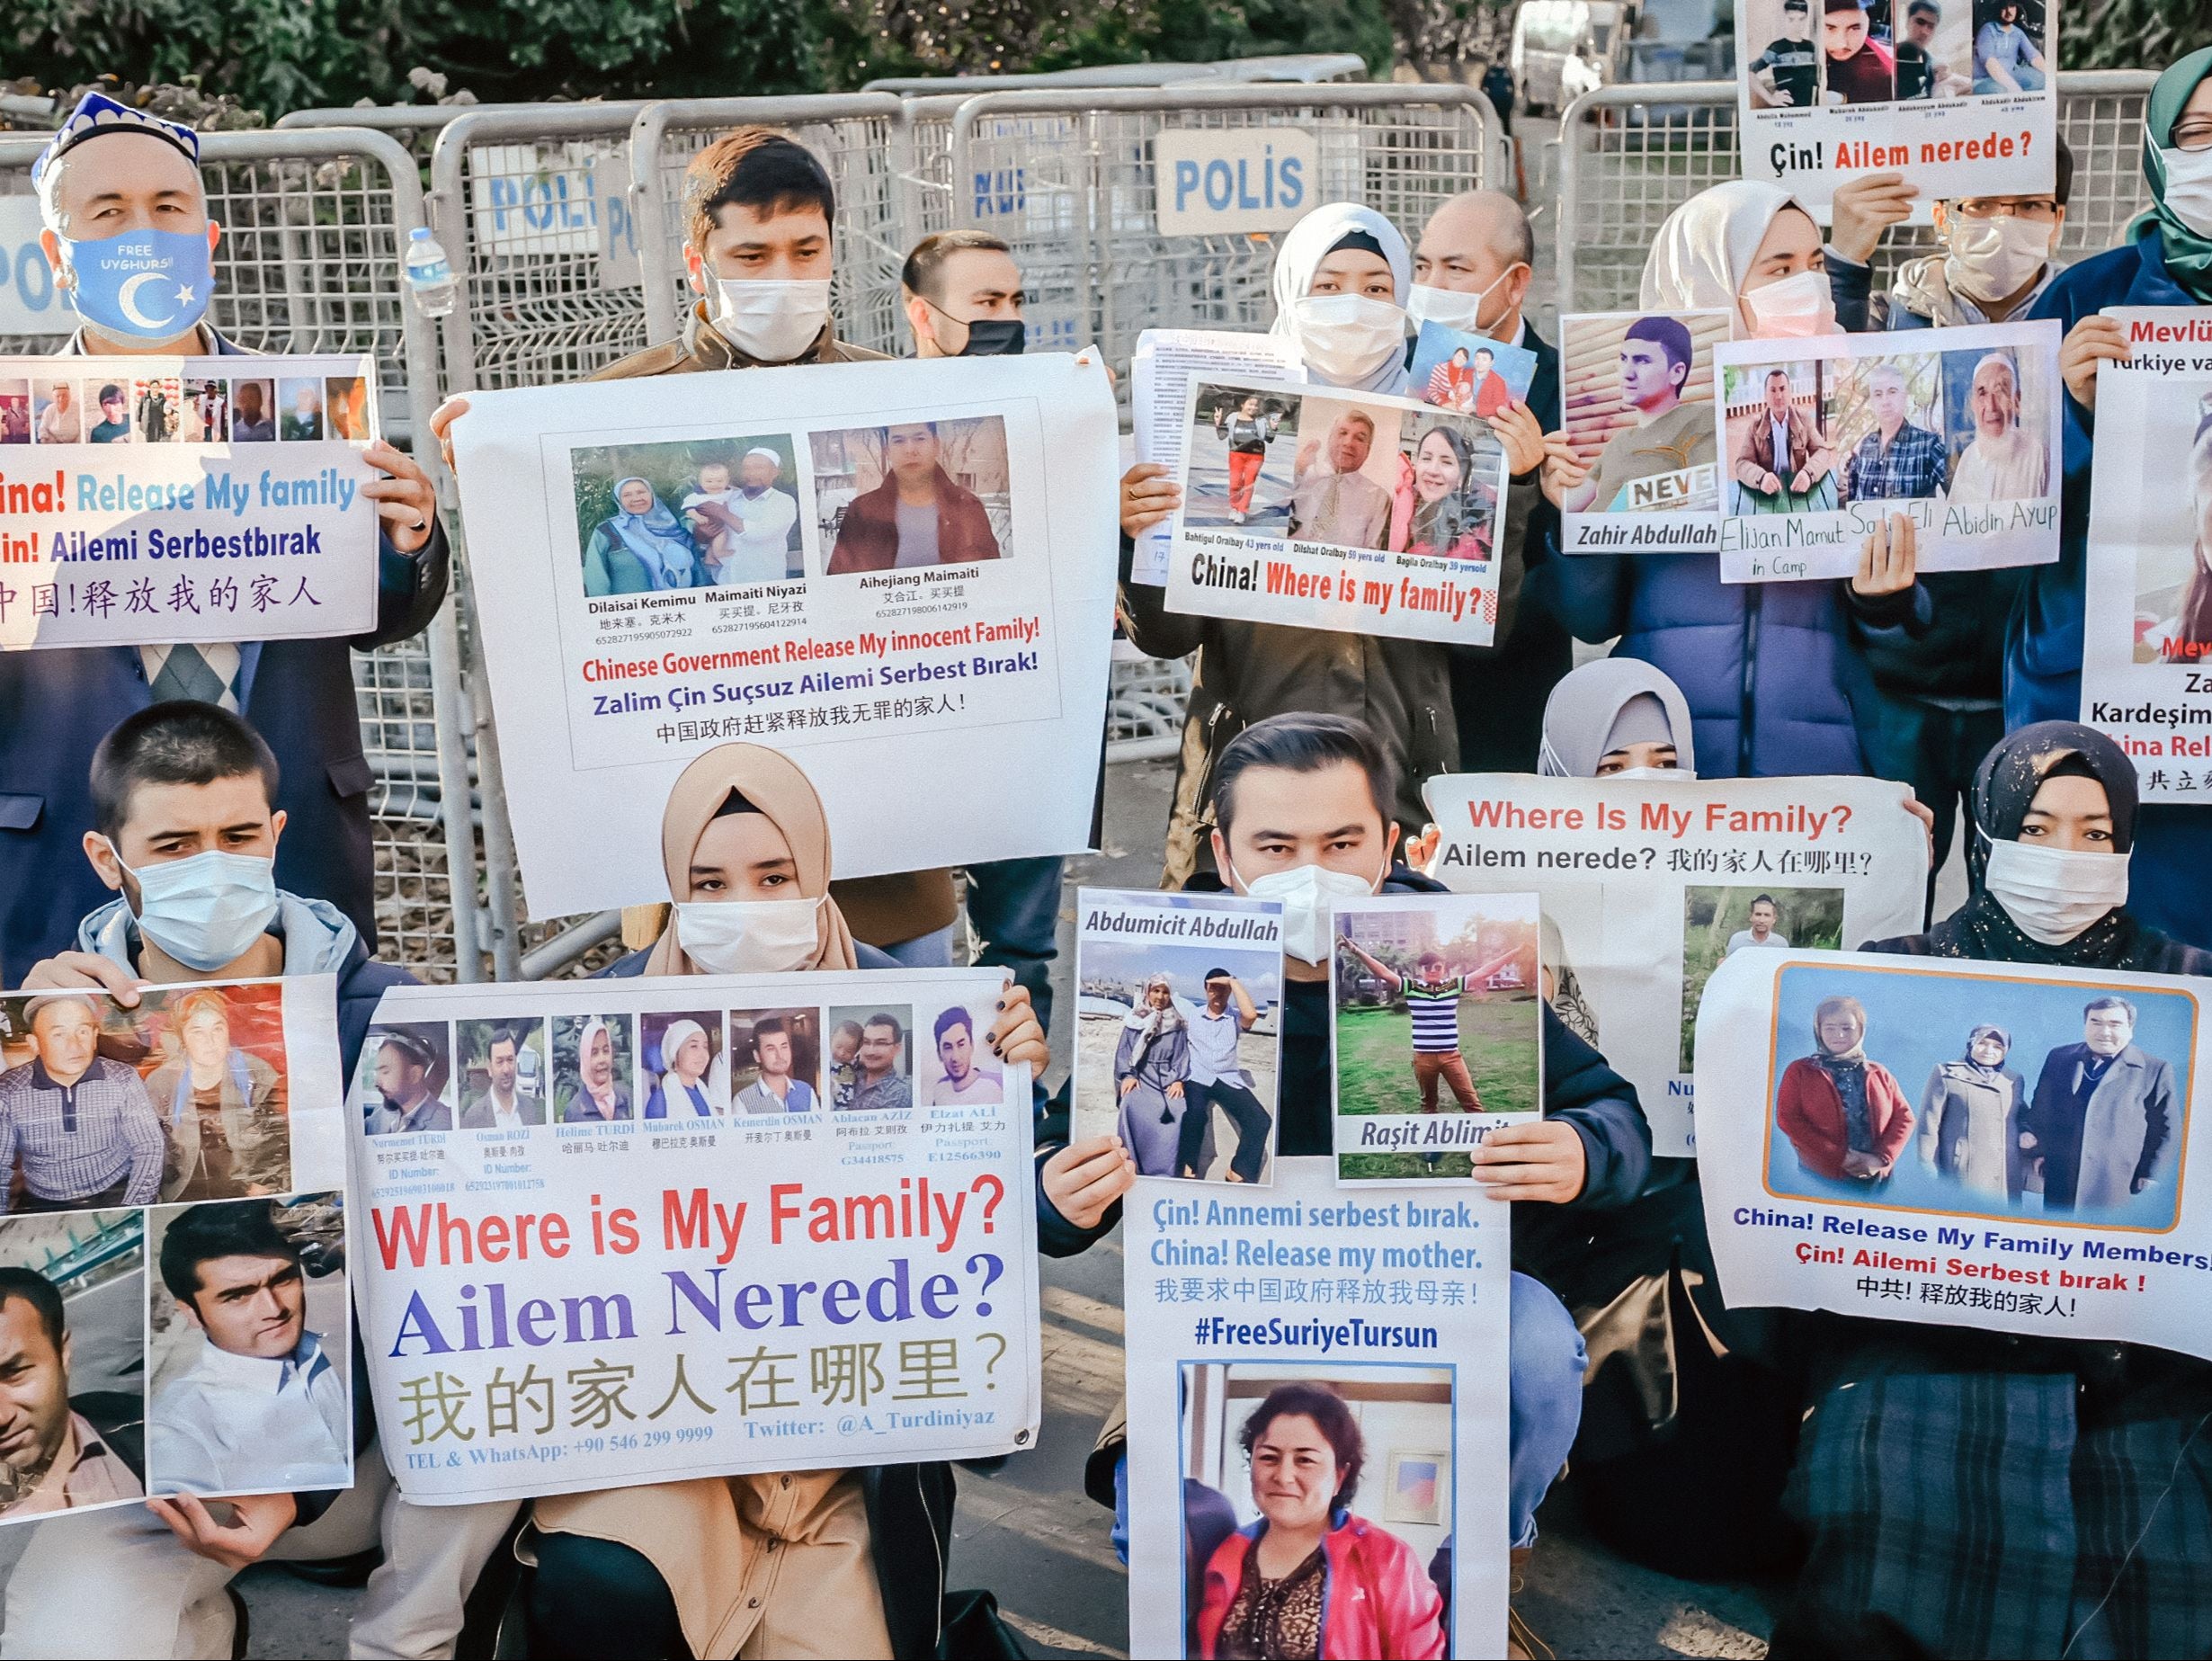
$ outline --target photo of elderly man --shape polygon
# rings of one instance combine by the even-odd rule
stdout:
[[[340,1358],[334,1362],[325,1336],[309,1326],[308,1274],[300,1245],[280,1227],[271,1201],[253,1201],[196,1205],[156,1221],[160,1282],[198,1344],[198,1354],[184,1370],[156,1383],[147,1422],[148,1487],[155,1494],[313,1490],[343,1487],[352,1479],[352,1415]],[[331,1323],[342,1328],[343,1304],[338,1301]]]
[[[1363,471],[1375,444],[1378,423],[1368,412],[1349,408],[1339,415],[1320,441],[1307,440],[1301,446],[1296,483],[1290,500],[1288,539],[1364,549],[1385,549],[1393,503],[1390,492]]]
[[[138,1498],[142,1494],[143,1405],[135,1390],[108,1389],[71,1394],[75,1344],[61,1291],[47,1275],[24,1265],[0,1266],[0,1518],[10,1519]],[[143,1277],[135,1271],[116,1282],[135,1290]]]
[[[159,1194],[168,1142],[145,1085],[134,1067],[97,1055],[102,1017],[92,997],[62,994],[29,998],[21,1007],[35,1058],[0,1075],[0,1211],[42,1212],[152,1203]],[[23,1190],[11,1201],[4,1176],[20,1164]]]
[[[1874,424],[1851,451],[1844,467],[1843,499],[1846,503],[1877,499],[1925,498],[1943,496],[1949,482],[1949,457],[1942,434],[1909,420],[1911,396],[1905,369],[1893,362],[1876,362],[1866,369],[1863,378],[1866,403]]]
[[[2044,1061],[2029,1106],[2020,1119],[2020,1148],[2024,1157],[2040,1165],[2045,1212],[2103,1211],[2124,1207],[2155,1183],[2171,1177],[2179,1150],[2181,1120],[2172,1065],[2134,1043],[2136,1007],[2126,998],[2108,996],[2091,1000],[2083,1010],[2083,1040],[2053,1049]]]

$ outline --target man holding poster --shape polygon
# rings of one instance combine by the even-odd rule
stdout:
[[[376,627],[354,639],[294,639],[0,652],[0,730],[39,732],[39,743],[0,745],[0,982],[67,946],[76,921],[102,897],[96,880],[75,848],[81,826],[94,817],[84,769],[102,735],[130,712],[166,699],[199,699],[250,716],[281,765],[281,806],[293,828],[278,876],[289,887],[332,899],[371,943],[376,938],[367,764],[356,709],[350,654],[407,638],[425,628],[445,596],[449,557],[430,478],[414,460],[381,439],[359,453],[380,475],[359,488],[375,505],[381,533]],[[247,356],[204,322],[222,228],[209,218],[196,133],[94,92],[86,94],[32,168],[45,228],[40,246],[81,320],[66,356]]]

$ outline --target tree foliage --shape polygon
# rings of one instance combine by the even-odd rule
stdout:
[[[2212,41],[2212,0],[2093,0],[2083,13],[2066,13],[2060,27],[2060,58],[2065,68],[2163,68],[2180,56]]]

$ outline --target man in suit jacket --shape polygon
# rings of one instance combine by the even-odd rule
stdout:
[[[386,475],[362,487],[382,521],[377,627],[359,638],[35,650],[0,655],[0,984],[14,984],[32,963],[69,947],[79,920],[108,897],[77,848],[83,826],[95,821],[86,768],[99,739],[128,714],[158,701],[199,699],[245,715],[268,741],[282,769],[279,803],[290,823],[275,873],[281,887],[329,898],[346,914],[373,951],[375,937],[369,769],[358,722],[350,654],[419,633],[446,594],[450,559],[429,476],[409,458],[381,440],[366,447],[363,460]],[[219,226],[209,219],[195,133],[92,93],[41,156],[33,174],[46,226],[40,245],[83,322],[60,355],[243,355],[203,320]],[[156,246],[167,269],[123,301],[109,244],[120,237]]]
[[[2044,1210],[2054,1212],[2119,1208],[2171,1173],[2179,1121],[2172,1065],[2134,1044],[2135,1007],[2125,998],[2107,996],[2092,1000],[2084,1010],[2084,1042],[2056,1047],[2047,1057],[2029,1107],[2020,1121],[2022,1156],[2042,1162]]]
[[[1778,367],[1769,371],[1763,385],[1764,406],[1752,422],[1741,449],[1734,460],[1734,478],[1744,491],[1767,498],[1807,493],[1833,467],[1833,459],[1806,413],[1791,401],[1788,372]]]
[[[1534,239],[1525,213],[1510,194],[1481,189],[1455,196],[1438,208],[1423,229],[1417,248],[1412,302],[1414,317],[1526,348],[1538,358],[1526,404],[1544,432],[1556,431],[1561,420],[1557,352],[1529,325],[1523,308],[1533,275]],[[1451,691],[1460,738],[1460,765],[1464,771],[1533,772],[1540,746],[1543,710],[1552,688],[1572,667],[1572,640],[1562,624],[1540,605],[1521,606],[1512,625],[1488,647],[1451,649]],[[1532,573],[1548,556],[1560,525],[1557,512],[1542,495],[1537,472],[1515,479],[1511,487],[1530,504],[1523,550],[1525,569]]]

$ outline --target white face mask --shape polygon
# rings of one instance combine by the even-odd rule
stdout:
[[[262,935],[280,910],[272,860],[212,851],[186,858],[126,870],[138,885],[138,923],[141,933],[178,962],[203,974],[225,967],[244,955]]]
[[[1293,306],[1293,324],[1300,353],[1307,368],[1323,380],[1342,385],[1362,380],[1405,350],[1407,313],[1394,303],[1356,295],[1332,295],[1303,299]]]
[[[735,974],[783,972],[803,969],[812,962],[819,945],[818,915],[823,898],[754,901],[681,902],[675,906],[677,942],[691,959],[709,972]]]
[[[2163,147],[2159,150],[2166,180],[2162,201],[2185,227],[2200,236],[2212,237],[2212,150],[2189,151]]]
[[[747,356],[767,364],[789,362],[796,359],[816,340],[830,317],[830,280],[717,280],[716,326],[731,345]]]
[[[1693,770],[1680,767],[1667,768],[1640,766],[1622,769],[1601,776],[1607,781],[1617,780],[1653,780],[1685,782],[1696,781],[1697,776]]]
[[[1452,329],[1478,334],[1486,333],[1481,314],[1489,297],[1521,265],[1517,263],[1507,267],[1492,283],[1478,292],[1467,292],[1416,284],[1410,289],[1406,312],[1416,326],[1432,321]]]
[[[1838,332],[1829,279],[1824,271],[1806,271],[1743,294],[1743,303],[1753,322],[1754,337],[1762,339],[1810,337]]]
[[[1230,871],[1233,879],[1243,883],[1244,892],[1253,897],[1278,902],[1281,907],[1283,944],[1286,954],[1302,962],[1317,965],[1328,960],[1333,942],[1333,902],[1361,898],[1374,894],[1387,871],[1387,865],[1372,880],[1314,863],[1265,874],[1247,882]]]
[[[2008,840],[1990,839],[1985,887],[2025,934],[2043,944],[2056,946],[2071,941],[2127,899],[2129,855],[2109,853],[2071,851]]]
[[[1945,276],[1951,288],[1975,300],[1992,301],[2006,298],[2026,286],[2049,260],[2054,228],[2007,214],[1986,219],[1969,219],[1953,210],[1948,215]]]

